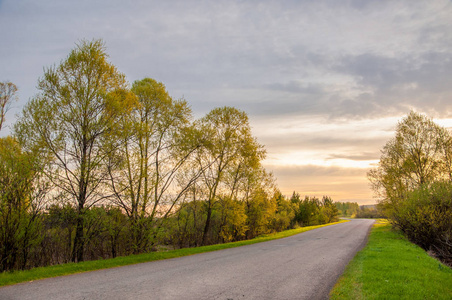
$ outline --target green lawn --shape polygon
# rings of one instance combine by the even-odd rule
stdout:
[[[299,228],[268,235],[264,235],[250,240],[193,248],[188,248],[168,251],[154,252],[137,255],[134,255],[103,260],[89,261],[78,263],[71,263],[46,267],[42,267],[24,271],[8,272],[0,273],[0,286],[9,285],[28,281],[77,273],[95,270],[115,267],[139,263],[185,256],[200,253],[236,247],[287,237],[310,230],[317,228],[345,222],[347,220],[343,220],[338,222],[323,225],[304,227]]]
[[[411,243],[399,232],[393,230],[387,221],[379,221],[372,229],[368,243],[364,249],[358,253],[350,263],[330,294],[330,299],[436,299],[452,299],[452,269],[442,264],[428,255],[419,247]]]

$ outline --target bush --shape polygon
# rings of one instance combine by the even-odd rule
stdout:
[[[414,191],[409,193],[404,201],[400,201],[399,204],[392,213],[392,218],[409,239],[427,251],[431,251],[436,256],[448,264],[452,264],[452,184],[448,182],[437,182],[429,186],[424,186]]]

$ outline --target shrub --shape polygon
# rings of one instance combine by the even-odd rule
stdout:
[[[394,209],[392,218],[394,221],[407,236],[410,240],[417,244],[427,251],[431,251],[440,259],[449,264],[452,262],[452,184],[448,182],[437,182],[429,186],[424,186],[412,192],[408,193],[406,200],[400,201],[398,206]]]

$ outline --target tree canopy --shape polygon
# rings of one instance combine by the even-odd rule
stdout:
[[[450,169],[450,148],[449,146],[451,138],[447,130],[439,126],[426,116],[413,111],[397,125],[395,137],[388,141],[381,152],[381,157],[377,168],[371,170],[368,175],[372,187],[378,196],[387,201],[391,201],[399,198],[408,192],[413,190],[425,184],[429,184],[437,180],[448,179],[452,179]]]
[[[73,261],[83,261],[84,233],[84,225],[83,216],[86,206],[93,205],[105,197],[102,192],[101,187],[107,176],[103,163],[106,157],[105,149],[102,145],[102,139],[112,130],[113,116],[107,110],[109,94],[126,87],[124,75],[118,72],[114,66],[107,61],[107,56],[103,42],[98,41],[82,41],[76,47],[60,65],[48,68],[39,82],[38,87],[40,93],[28,103],[24,109],[23,115],[16,125],[17,133],[25,144],[34,149],[38,148],[49,157],[49,166],[46,170],[50,181],[58,188],[58,192],[63,195],[67,195],[67,199],[76,205],[78,217],[74,243]]]

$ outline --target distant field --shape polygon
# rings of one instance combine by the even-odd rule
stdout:
[[[428,255],[419,247],[411,243],[399,232],[392,230],[391,225],[386,221],[380,220],[372,229],[367,246],[355,256],[348,266],[346,270],[333,289],[330,294],[331,299],[436,299],[452,299],[452,269],[444,265]]]
[[[168,251],[154,252],[137,255],[128,256],[111,259],[91,261],[87,261],[79,263],[71,263],[46,267],[41,267],[25,271],[8,272],[0,273],[0,286],[15,284],[17,283],[77,273],[121,266],[139,263],[172,258],[219,250],[229,248],[237,247],[250,244],[258,243],[290,236],[314,229],[344,222],[348,220],[340,220],[342,221],[322,225],[303,227],[273,234],[265,235],[250,240],[192,248],[187,248]]]

